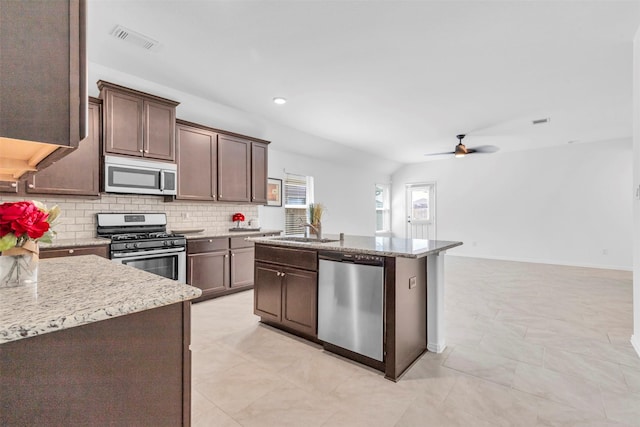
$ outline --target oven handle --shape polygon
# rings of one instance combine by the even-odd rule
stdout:
[[[172,248],[156,250],[145,251],[133,252],[120,253],[120,252],[116,253],[112,253],[111,258],[134,258],[145,257],[149,255],[159,255],[172,254],[181,252],[185,252],[185,247],[179,248]]]

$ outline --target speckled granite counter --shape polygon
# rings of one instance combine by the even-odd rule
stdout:
[[[348,235],[344,237],[344,241],[339,241],[339,236],[335,235],[325,235],[324,238],[335,239],[336,241],[324,243],[314,242],[297,242],[285,240],[277,240],[280,238],[266,237],[257,237],[249,239],[257,243],[265,243],[273,245],[303,248],[322,250],[331,250],[349,253],[368,254],[382,256],[390,256],[412,258],[418,258],[434,254],[462,245],[462,242],[450,241],[429,240],[382,237],[354,236]]]
[[[280,234],[283,230],[266,229],[262,229],[259,231],[237,231],[233,232],[225,231],[222,232],[218,230],[205,230],[204,231],[195,233],[185,233],[185,237],[188,239],[205,238],[214,238],[237,237],[242,237],[261,236],[265,234]]]
[[[91,238],[71,239],[54,239],[52,243],[39,243],[40,248],[52,248],[69,247],[92,246],[98,246],[108,244],[110,244],[110,239],[106,238],[96,237]]]
[[[201,295],[200,289],[186,285],[131,267],[115,263],[109,260],[93,255],[57,258],[40,261],[37,286],[30,286],[10,288],[0,288],[0,343],[8,342],[95,322],[193,299]]]

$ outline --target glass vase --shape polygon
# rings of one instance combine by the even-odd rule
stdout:
[[[16,247],[4,252],[0,258],[0,287],[12,287],[23,286],[37,283],[38,268],[39,260],[37,253],[20,247]]]

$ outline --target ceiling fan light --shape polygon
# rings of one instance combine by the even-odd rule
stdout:
[[[461,143],[460,143],[455,147],[454,157],[464,157],[468,152],[465,146]]]

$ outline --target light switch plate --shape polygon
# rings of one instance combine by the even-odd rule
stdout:
[[[417,280],[415,276],[409,279],[409,289],[415,288],[417,284]]]

